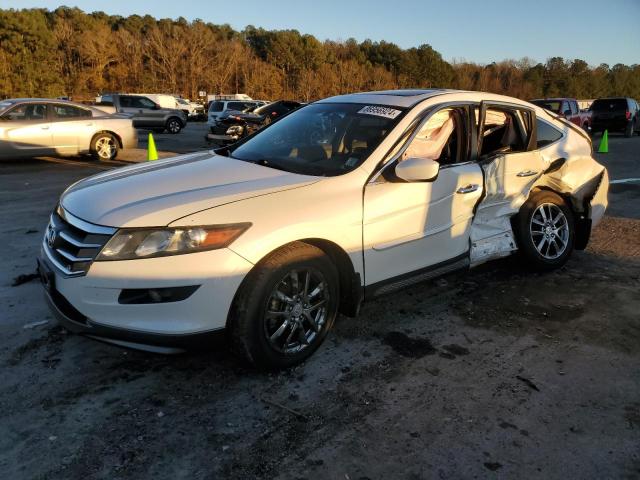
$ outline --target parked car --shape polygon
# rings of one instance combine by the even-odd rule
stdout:
[[[119,149],[137,147],[137,132],[132,123],[131,118],[119,115],[110,115],[100,110],[80,104],[62,100],[31,98],[27,99],[10,99],[0,101],[0,157],[5,158],[30,157],[46,155],[74,155],[90,153],[97,159],[108,160],[116,158]]]
[[[146,96],[130,94],[109,94],[99,97],[97,108],[105,106],[113,106],[118,113],[127,113],[132,115],[133,119],[133,123],[136,128],[142,128],[151,129],[158,132],[166,131],[172,134],[178,134],[186,125],[187,121],[187,117],[181,110],[173,108],[165,108]]]
[[[588,110],[581,110],[576,99],[572,98],[550,98],[546,99],[539,99],[531,100],[532,103],[548,110],[583,128],[585,131],[589,131],[591,127],[591,112]]]
[[[260,101],[248,100],[218,100],[210,102],[208,109],[208,117],[207,124],[210,128],[215,127],[218,118],[225,112],[229,110],[244,112],[254,109],[264,104]]]
[[[252,133],[270,123],[277,118],[299,108],[302,104],[298,102],[281,100],[253,109],[247,112],[228,110],[218,117],[214,126],[210,127],[212,133],[207,136],[208,139],[219,143],[231,143]]]
[[[602,132],[607,129],[610,132],[623,132],[627,137],[631,137],[634,132],[640,132],[640,109],[637,102],[634,99],[626,97],[597,98],[592,104],[590,108],[592,112],[592,130],[595,132]]]
[[[516,253],[533,269],[546,270],[562,267],[575,249],[584,249],[607,204],[608,177],[606,169],[593,158],[591,139],[582,129],[530,103],[501,95],[445,90],[398,90],[344,95],[321,100],[297,110],[231,146],[101,173],[72,185],[62,195],[44,236],[39,266],[52,310],[70,330],[141,349],[183,348],[225,331],[235,351],[260,368],[287,367],[303,361],[319,347],[339,313],[356,316],[362,301],[426,279]]]
[[[233,94],[207,94],[207,102],[210,103],[214,101],[221,100],[230,100],[251,101],[253,100],[249,95],[241,93],[237,93]]]
[[[179,97],[175,97],[177,104],[177,108],[183,111],[188,119],[196,119],[204,117],[204,106],[196,102],[193,102],[188,99],[186,99]]]

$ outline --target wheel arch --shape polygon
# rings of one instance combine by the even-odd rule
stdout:
[[[344,249],[335,243],[326,239],[316,238],[301,239],[300,242],[312,245],[323,251],[331,260],[338,270],[340,282],[340,301],[339,312],[347,316],[352,317],[356,317],[363,299],[363,291],[360,274],[356,272],[353,263]]]
[[[227,318],[227,327],[229,324],[230,319],[236,308],[238,298],[240,294],[251,280],[257,270],[264,262],[268,258],[275,253],[296,243],[304,243],[315,247],[323,251],[336,267],[338,271],[340,286],[340,302],[338,310],[341,314],[351,317],[357,316],[363,297],[364,290],[361,284],[361,279],[360,274],[356,272],[353,264],[346,251],[334,242],[320,238],[306,238],[288,242],[279,246],[265,254],[247,273],[238,288],[233,298]]]
[[[186,121],[182,119],[179,115],[172,114],[172,115],[167,116],[166,120],[165,121],[165,125],[166,125],[173,119],[177,119],[180,124],[182,129],[183,128],[186,126]]]
[[[92,148],[95,140],[98,135],[103,134],[109,134],[113,136],[115,138],[118,145],[118,148],[122,149],[123,148],[123,143],[121,138],[116,132],[108,130],[99,130],[94,133],[91,139],[90,144],[90,148]]]
[[[575,238],[574,249],[579,250],[584,250],[589,242],[591,230],[591,221],[588,217],[588,200],[581,200],[570,194],[553,188],[547,185],[538,185],[530,190],[529,197],[539,191],[547,191],[552,192],[562,198],[573,214],[574,220]]]

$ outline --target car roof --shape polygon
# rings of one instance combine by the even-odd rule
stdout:
[[[594,102],[600,100],[605,100],[603,101],[612,100],[618,100],[623,99],[627,100],[632,98],[630,97],[616,96],[613,96],[609,97],[601,97],[594,100]]]
[[[84,105],[80,103],[60,99],[44,98],[14,98],[10,99],[0,100],[0,103],[40,103],[44,102],[51,103],[56,103],[65,104],[87,108],[89,108],[89,105]]]
[[[458,92],[456,90],[440,89],[404,89],[400,90],[388,90],[365,92],[335,96],[324,99],[317,103],[356,103],[382,105],[400,107],[411,107],[424,100],[439,95]]]
[[[92,105],[86,105],[81,103],[65,100],[46,98],[14,98],[12,99],[0,100],[0,103],[10,103],[11,105],[15,104],[24,103],[41,103],[45,102],[47,103],[64,104],[85,109],[96,112],[100,114],[108,115],[108,114]]]
[[[552,97],[548,98],[539,98],[531,100],[531,102],[538,101],[559,101],[572,100],[576,100],[575,98],[567,97]]]

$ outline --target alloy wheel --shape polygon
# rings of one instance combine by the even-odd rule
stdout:
[[[319,338],[327,319],[328,305],[330,298],[328,285],[322,273],[312,268],[303,268],[290,271],[274,288],[268,299],[264,322],[264,333],[269,344],[274,350],[287,355],[299,353],[309,347]]]
[[[530,232],[533,244],[540,255],[544,258],[549,260],[553,260],[559,257],[566,251],[569,241],[570,230],[568,221],[566,216],[560,207],[552,203],[543,203],[536,208],[531,218],[530,225]]]
[[[99,157],[103,159],[111,159],[115,152],[116,148],[115,141],[110,137],[101,137],[97,140],[95,145],[96,151]]]
[[[172,133],[177,133],[180,131],[181,127],[178,121],[174,120],[173,120],[169,122],[168,126],[168,130]]]

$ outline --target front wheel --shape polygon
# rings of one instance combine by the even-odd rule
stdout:
[[[339,278],[336,268],[323,251],[311,245],[300,242],[295,242],[271,254],[247,276],[234,302],[229,322],[228,329],[235,351],[251,364],[260,368],[269,369],[290,367],[304,361],[320,346],[333,324],[337,315],[339,295]]]
[[[118,153],[118,143],[114,136],[108,133],[100,133],[94,137],[91,143],[90,150],[93,157],[98,160],[106,161],[115,159]]]
[[[172,117],[167,120],[166,127],[166,129],[169,133],[173,134],[177,134],[181,131],[183,127],[182,123],[178,118]]]
[[[521,208],[514,222],[514,228],[522,256],[527,264],[537,270],[549,270],[557,268],[565,264],[573,251],[575,238],[575,229],[573,213],[562,198],[554,192],[543,190],[533,193]]]
[[[625,136],[628,138],[632,137],[635,130],[635,121],[631,121],[633,122],[629,122],[625,130]]]

